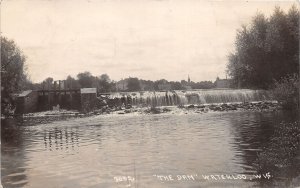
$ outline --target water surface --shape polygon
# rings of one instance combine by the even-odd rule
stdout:
[[[73,187],[176,187],[255,187],[272,186],[274,182],[283,180],[288,182],[293,181],[299,175],[287,173],[286,177],[273,177],[269,182],[258,180],[227,180],[209,181],[200,177],[204,174],[243,174],[249,177],[259,173],[256,163],[257,155],[263,148],[269,140],[275,126],[282,121],[292,121],[291,115],[278,112],[220,112],[216,113],[175,115],[171,114],[147,115],[103,115],[83,118],[64,120],[48,123],[37,123],[30,126],[26,122],[19,123],[13,119],[2,123],[2,148],[1,169],[2,183],[4,187],[32,187],[36,188]],[[193,175],[196,180],[170,181],[161,181],[154,175]],[[135,182],[118,182],[113,178],[118,176],[130,176],[135,178]]]

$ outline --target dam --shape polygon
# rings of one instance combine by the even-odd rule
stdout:
[[[101,93],[97,92],[96,88],[83,88],[76,90],[49,90],[27,91],[24,92],[17,97],[17,103],[16,112],[20,114],[50,110],[57,106],[63,109],[72,110],[76,110],[86,112],[98,109],[104,106],[115,107],[119,107],[124,106],[129,107],[133,106],[140,107],[173,106],[179,106],[193,104],[204,104],[225,103],[244,102],[265,101],[272,100],[272,96],[268,91],[264,90],[238,89],[230,89],[186,90],[160,91],[149,91],[127,92],[123,92]]]
[[[134,92],[127,92],[119,93],[121,92],[110,93],[108,96],[109,100],[114,101],[119,105],[126,104],[130,104],[133,106],[142,106],[140,107],[149,106],[173,106],[193,104],[206,104],[221,103],[244,102],[250,102],[259,101],[272,100],[272,96],[269,92],[265,90],[236,89],[210,89],[208,90],[192,90],[184,91],[186,90],[164,91],[156,91]]]

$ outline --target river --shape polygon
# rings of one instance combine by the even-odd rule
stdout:
[[[256,187],[271,186],[281,181],[289,182],[298,177],[297,173],[291,176],[287,173],[286,177],[277,177],[257,179],[254,175],[259,174],[256,163],[257,155],[265,146],[273,132],[275,126],[282,121],[293,121],[295,116],[280,112],[214,112],[203,114],[179,114],[137,115],[128,114],[122,115],[104,115],[64,120],[46,123],[38,123],[29,125],[25,122],[20,123],[12,118],[2,123],[1,166],[2,183],[4,187],[62,188],[67,187],[75,188],[80,187],[152,187],[156,188],[173,187]],[[205,179],[205,175],[214,175],[214,179]]]

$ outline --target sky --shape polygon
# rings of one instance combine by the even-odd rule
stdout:
[[[172,81],[187,80],[188,74],[194,82],[209,80],[214,81],[216,77],[225,78],[225,74],[228,54],[234,51],[234,45],[236,32],[243,24],[248,25],[254,15],[260,12],[268,16],[273,12],[275,6],[280,6],[283,10],[287,10],[294,4],[299,5],[294,1],[222,1],[188,0],[6,0],[1,2],[1,29],[2,35],[15,41],[27,58],[26,64],[28,74],[33,82],[40,82],[49,76],[57,80],[65,79],[69,75],[75,77],[79,72],[90,71],[95,77],[105,73],[109,75],[112,80],[119,80],[130,76],[148,80],[166,79]]]

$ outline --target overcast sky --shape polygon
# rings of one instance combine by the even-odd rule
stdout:
[[[115,81],[130,76],[153,80],[164,78],[168,80],[186,80],[189,73],[192,81],[213,80],[218,76],[224,79],[228,53],[233,51],[236,31],[241,25],[250,23],[251,19],[258,11],[270,15],[276,5],[286,10],[297,1],[278,2],[274,1],[230,1],[172,0],[3,0],[1,8],[1,27],[3,35],[15,41],[27,57],[28,72],[32,81],[39,82],[50,76],[56,80],[63,79],[68,75],[76,76],[78,72],[89,71],[96,76],[106,73]]]

